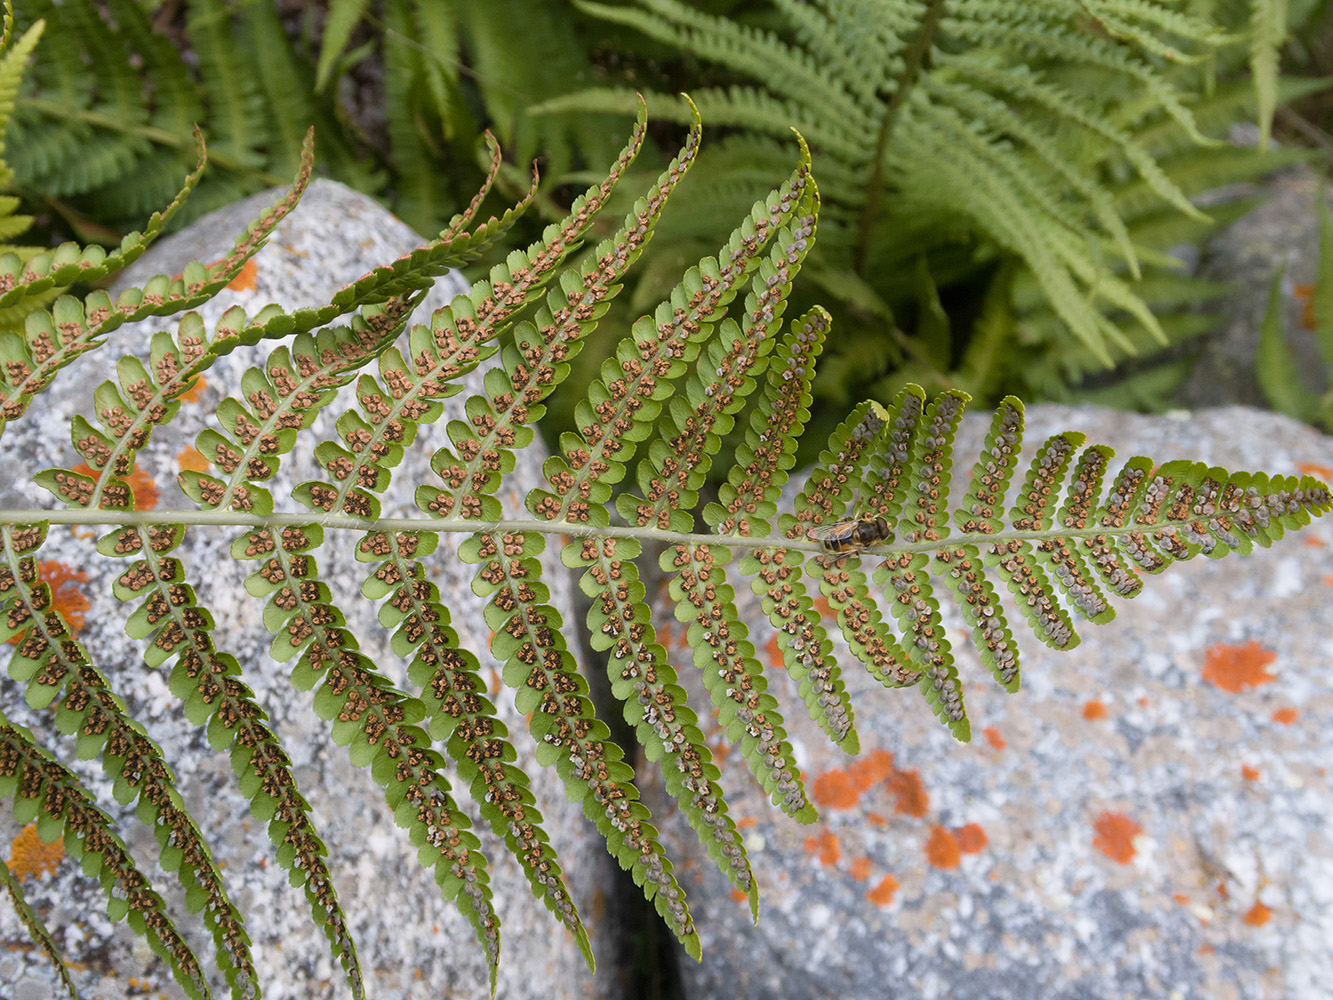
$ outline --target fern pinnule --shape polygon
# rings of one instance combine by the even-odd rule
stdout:
[[[528,726],[538,745],[537,759],[542,765],[555,765],[568,790],[606,840],[609,851],[634,878],[688,952],[698,958],[700,946],[684,896],[633,782],[633,771],[605,723],[595,717],[587,686],[561,634],[564,619],[547,602],[550,590],[538,580],[544,537],[537,533],[506,532],[502,534],[480,533],[465,540],[458,551],[462,559],[480,565],[473,590],[489,600],[484,617],[494,631],[491,652],[504,663],[504,681],[516,690],[515,703],[519,712],[532,715]],[[612,620],[604,631],[614,636],[635,623]]]
[[[809,417],[810,388],[815,362],[822,349],[831,318],[820,308],[792,322],[767,370],[767,385],[751,417],[744,444],[736,450],[737,463],[718,492],[718,502],[706,505],[701,516],[720,536],[761,537],[770,534],[781,490],[795,461],[795,445]],[[860,751],[851,704],[825,630],[800,577],[801,553],[766,546],[743,554],[738,567],[742,574],[756,577],[750,584],[775,629],[786,669],[796,683],[810,714],[830,738],[850,754]]]
[[[26,731],[0,714],[0,795],[13,799],[13,809],[20,822],[36,821],[44,840],[61,834],[67,854],[80,860],[85,872],[96,875],[111,898],[108,914],[115,920],[124,919],[168,966],[185,993],[196,1000],[212,996],[201,963],[176,928],[160,897],[136,865],[124,842],[115,834],[116,823],[97,803],[72,772],[65,768]],[[78,996],[66,970],[61,977],[72,997]],[[57,967],[64,968],[56,952],[47,950]],[[7,595],[8,589],[0,585],[0,596]],[[6,526],[6,551],[11,553]]]

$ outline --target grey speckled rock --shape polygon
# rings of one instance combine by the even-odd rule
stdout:
[[[1295,286],[1313,283],[1319,260],[1317,203],[1321,181],[1312,170],[1301,168],[1279,174],[1260,189],[1263,203],[1209,241],[1201,263],[1200,276],[1208,280],[1234,284],[1235,290],[1213,307],[1223,317],[1218,328],[1200,342],[1200,354],[1191,375],[1174,394],[1178,404],[1190,408],[1238,404],[1269,407],[1254,372],[1260,333],[1274,274],[1283,267],[1283,320],[1289,347],[1297,361],[1300,381],[1310,390],[1320,394],[1329,388],[1329,372],[1312,334],[1302,325],[1303,301],[1294,294]]]
[[[773,809],[735,752],[724,761],[723,781],[746,838],[763,899],[757,928],[678,816],[662,822],[672,852],[680,856],[704,950],[703,964],[681,958],[688,1000],[869,1000],[1175,997],[1219,1000],[1328,997],[1333,975],[1333,795],[1327,771],[1333,744],[1333,521],[1329,517],[1249,558],[1201,559],[1168,568],[1106,626],[1081,626],[1082,645],[1064,654],[1045,650],[1013,611],[1010,618],[1024,654],[1022,691],[1006,696],[979,664],[955,612],[946,621],[964,685],[975,739],[968,746],[954,742],[915,690],[885,691],[843,651],[839,659],[853,694],[863,755],[854,761],[832,747],[808,719],[785,672],[769,671],[790,728],[799,763],[822,805],[820,824],[804,828]],[[1042,406],[1029,409],[1027,454],[1049,433],[1074,428],[1116,448],[1118,456],[1191,457],[1232,468],[1294,473],[1302,462],[1333,468],[1333,440],[1279,416],[1238,408],[1159,418]],[[1217,644],[1269,651],[1271,681],[1233,693],[1203,679],[1204,662]],[[949,869],[931,864],[926,847],[936,827],[987,843]],[[1097,838],[1116,835],[1106,813],[1126,816],[1143,829],[1124,864],[1100,849]],[[987,419],[970,415],[957,445],[965,469],[980,446]],[[913,771],[929,798],[923,816],[894,811]],[[743,584],[755,644],[762,657],[772,633]]]
[[[330,849],[329,865],[353,931],[370,997],[489,997],[485,959],[467,924],[416,862],[416,850],[388,813],[381,790],[328,739],[328,727],[266,653],[270,637],[261,624],[262,602],[249,597],[240,584],[252,567],[237,566],[225,554],[231,533],[191,530],[183,554],[190,580],[218,620],[219,645],[237,657],[292,759],[300,789],[312,803],[316,827]],[[87,570],[91,607],[82,640],[168,756],[188,805],[223,867],[228,890],[247,920],[264,994],[272,999],[347,996],[346,985],[299,891],[289,887],[262,826],[251,819],[225,756],[216,754],[182,716],[166,687],[166,674],[143,666],[141,648],[123,634],[123,610],[110,594],[110,575],[120,567],[95,558],[90,533],[53,528],[41,556]],[[550,831],[603,970],[592,978],[573,940],[532,896],[519,868],[486,827],[477,829],[492,867],[496,907],[504,926],[498,995],[502,997],[601,997],[617,982],[617,912],[604,896],[612,864],[594,830],[565,796],[556,776],[533,763],[534,746],[507,693],[498,701]],[[253,289],[226,292],[203,310],[207,324],[236,302],[252,313],[271,300],[292,307],[318,304],[346,282],[423,242],[376,203],[337,184],[318,181],[256,259]],[[59,934],[88,997],[124,997],[134,976],[147,989],[180,995],[167,972],[123,924],[109,925],[100,889],[68,862],[30,894]],[[153,324],[116,331],[108,348],[65,371],[27,419],[9,428],[0,464],[0,506],[53,507],[53,498],[25,482],[14,470],[77,461],[69,444],[69,416],[90,409],[92,388],[108,374],[113,349],[146,351]],[[161,506],[189,506],[175,484],[178,453],[206,422],[221,394],[238,392],[242,372],[265,355],[261,346],[224,357],[208,373],[204,395],[143,451],[139,460],[162,490]],[[331,535],[318,557],[322,573],[365,651],[400,685],[411,689],[369,602],[358,595],[366,567],[352,561],[352,540]],[[214,214],[150,251],[125,278],[138,282],[159,271],[174,273],[189,259],[215,260],[273,196],[268,194]],[[0,996],[54,995],[51,968],[28,942],[6,897],[0,905]],[[471,569],[456,560],[447,541],[430,563],[463,642],[481,656],[483,675],[491,671],[481,601],[470,592]],[[199,956],[212,955],[201,923],[185,914],[176,882],[157,867],[152,833],[134,821],[132,810],[119,810],[120,831],[186,928]],[[9,718],[43,733],[105,803],[114,801],[96,763],[73,761],[73,742],[51,733],[50,714],[27,711],[17,684],[5,677],[0,688]],[[412,488],[431,477],[428,455],[444,440],[443,421],[423,432],[398,469],[383,505],[386,516],[414,512]],[[307,444],[283,459],[283,483],[319,477]],[[417,322],[466,287],[451,275],[438,283]],[[541,460],[529,450],[514,475],[519,484],[535,484]],[[553,577],[553,601],[569,619],[565,572]],[[325,439],[351,388],[319,416]],[[6,846],[17,829],[5,809],[0,836]],[[280,487],[274,491],[278,510],[299,510]],[[445,402],[461,418],[464,394]],[[461,805],[469,811],[466,789],[454,785]],[[518,495],[503,498],[516,511]]]

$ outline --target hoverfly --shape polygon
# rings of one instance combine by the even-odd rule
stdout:
[[[811,528],[807,533],[807,538],[820,543],[828,553],[844,554],[865,549],[889,538],[892,531],[884,517],[864,513],[857,519]]]

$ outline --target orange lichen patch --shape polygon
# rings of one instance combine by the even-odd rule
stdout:
[[[1316,536],[1312,535],[1306,535],[1303,540],[1305,545],[1308,547],[1315,547],[1319,548],[1326,547],[1328,543]]]
[[[869,754],[852,763],[847,769],[857,787],[866,790],[875,784],[888,778],[894,773],[894,761],[893,754],[880,748],[876,748]]]
[[[1147,708],[1151,703],[1150,699],[1146,696],[1140,696],[1137,700],[1137,704],[1142,708]]]
[[[1246,924],[1257,927],[1262,926],[1269,922],[1272,916],[1272,910],[1261,902],[1256,901],[1249,911],[1244,915],[1243,919]]]
[[[1242,646],[1219,643],[1208,648],[1202,673],[1204,678],[1224,690],[1235,693],[1249,687],[1254,687],[1277,680],[1276,676],[1263,669],[1276,658],[1276,653],[1261,646],[1253,639]]]
[[[228,283],[227,288],[236,291],[249,291],[255,288],[257,273],[257,262],[251,257],[243,265],[235,277]]]
[[[736,824],[739,829],[746,829],[751,828],[757,825],[757,819],[752,816],[745,816],[737,819]]]
[[[734,888],[730,890],[730,896],[733,901],[738,903],[742,903],[748,901],[748,896],[739,889]]]
[[[675,641],[674,630],[670,623],[664,623],[656,632],[656,637],[659,643],[666,649],[670,649]]]
[[[1182,905],[1186,905],[1190,903],[1190,898],[1188,895],[1181,893],[1175,893],[1172,897],[1175,902]]]
[[[39,580],[48,584],[51,591],[52,606],[76,633],[85,626],[85,613],[90,607],[90,600],[77,584],[89,582],[87,573],[56,561],[47,560],[39,563],[38,572]],[[7,640],[10,645],[19,645],[26,635],[26,629]]]
[[[1301,323],[1304,329],[1312,331],[1317,328],[1317,321],[1314,312],[1314,305],[1313,294],[1316,287],[1312,284],[1299,283],[1293,286],[1293,297],[1302,303],[1302,310]]]
[[[865,813],[865,820],[875,826],[883,827],[888,825],[888,818],[880,814],[875,812]]]
[[[182,401],[194,403],[198,401],[207,385],[207,380],[201,375],[197,375],[192,381],[188,388],[179,397]]]
[[[54,875],[65,853],[62,841],[46,844],[39,835],[35,824],[28,824],[12,840],[6,866],[20,881],[29,877],[38,878],[45,872]]]
[[[1202,955],[1211,955],[1216,953],[1216,948],[1212,944],[1204,943],[1198,948],[1198,953]]]
[[[817,853],[821,864],[827,866],[835,865],[841,857],[841,847],[837,836],[825,827],[818,837],[807,837],[804,844],[806,852],[812,854]]]
[[[924,817],[929,809],[929,798],[918,771],[914,769],[909,771],[895,770],[887,781],[887,787],[896,800],[895,813],[904,814],[918,818]]]
[[[811,790],[811,796],[818,805],[831,809],[849,809],[855,806],[864,792],[893,773],[893,755],[884,750],[878,748],[866,757],[855,762],[846,769],[831,769],[816,778]]]
[[[983,733],[990,745],[997,750],[1003,749],[1007,747],[1007,743],[996,727],[987,727],[983,729]]]
[[[855,787],[849,774],[841,769],[833,769],[817,777],[811,789],[811,796],[815,803],[821,807],[829,809],[849,809],[855,806],[860,796],[860,791]]]
[[[876,906],[886,906],[891,903],[901,883],[891,875],[885,875],[876,886],[866,893],[866,899]]]
[[[1293,707],[1283,707],[1273,712],[1272,719],[1273,722],[1285,725],[1293,724],[1299,716],[1299,711]]]
[[[1105,704],[1098,700],[1093,700],[1086,701],[1082,708],[1082,716],[1088,720],[1097,720],[1106,718],[1108,714],[1108,710]]]
[[[1092,845],[1109,858],[1121,864],[1128,864],[1137,852],[1133,842],[1134,838],[1143,832],[1142,828],[1134,819],[1122,813],[1102,812],[1094,823],[1095,836]]]
[[[1307,462],[1297,462],[1296,467],[1301,473],[1311,475],[1329,481],[1333,481],[1333,467]]]
[[[956,836],[943,826],[937,825],[932,828],[925,849],[927,859],[932,866],[942,869],[950,869],[958,867],[961,861],[961,847]]]
[[[1323,576],[1323,580],[1326,584],[1333,585],[1333,575],[1325,574]]]
[[[776,669],[784,669],[785,663],[782,650],[775,635],[769,639],[765,646],[765,651],[767,655],[767,661],[770,666]]]
[[[961,852],[965,854],[973,854],[978,853],[988,845],[988,838],[983,828],[978,823],[969,823],[953,831]]]
[[[852,860],[849,867],[849,873],[854,880],[859,881],[865,881],[870,875],[872,868],[872,863],[869,857],[861,856]]]
[[[492,666],[489,671],[488,686],[488,693],[493,697],[498,694],[502,686],[502,681],[499,672]]]
[[[836,618],[836,614],[831,607],[826,597],[821,596],[813,598],[813,605],[816,611],[824,618]]]
[[[1257,781],[1261,775],[1260,770],[1247,765],[1242,765],[1241,771],[1244,778],[1249,781]]]
[[[211,464],[207,458],[193,446],[188,445],[176,455],[177,465],[183,470],[202,472],[206,472]]]

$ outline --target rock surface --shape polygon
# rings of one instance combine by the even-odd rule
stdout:
[[[1218,328],[1189,348],[1199,352],[1193,371],[1172,396],[1179,405],[1192,409],[1237,404],[1270,407],[1256,375],[1256,359],[1272,281],[1281,269],[1281,313],[1287,344],[1297,364],[1297,380],[1314,394],[1329,390],[1329,369],[1310,330],[1306,309],[1319,264],[1319,227],[1317,205],[1324,182],[1312,169],[1294,168],[1267,181],[1257,190],[1262,203],[1209,241],[1202,256],[1199,277],[1233,285],[1232,293],[1207,308],[1221,317]]]
[[[295,690],[286,677],[290,666],[271,661],[261,615],[265,603],[247,596],[241,582],[252,569],[227,557],[232,531],[191,530],[182,554],[202,603],[217,617],[220,645],[236,656],[292,759],[298,784],[312,804],[316,826],[330,850],[329,866],[351,924],[370,997],[490,997],[486,964],[469,926],[416,861],[416,850],[387,810],[381,790],[328,739],[328,725],[315,717],[309,695]],[[80,587],[91,601],[81,639],[167,755],[191,811],[224,869],[227,888],[247,921],[264,995],[273,999],[348,996],[346,984],[299,891],[289,887],[262,825],[252,820],[228,764],[182,716],[161,672],[143,666],[140,644],[123,633],[124,607],[111,596],[109,580],[122,566],[95,556],[91,534],[54,526],[40,556],[88,573]],[[603,971],[591,976],[571,936],[554,924],[501,843],[477,823],[464,787],[454,782],[460,805],[472,814],[492,869],[495,904],[504,927],[498,994],[505,997],[603,997],[618,984],[618,911],[608,894],[614,866],[597,834],[565,796],[554,773],[533,763],[534,746],[507,693],[496,697],[553,838]],[[201,310],[209,327],[222,310],[238,302],[251,313],[270,300],[292,308],[323,303],[338,287],[424,242],[370,199],[332,182],[316,182],[240,280]],[[26,886],[73,963],[85,998],[123,998],[133,987],[173,997],[182,995],[167,971],[123,924],[110,924],[100,888],[67,859],[52,878]],[[119,329],[105,350],[64,371],[26,419],[7,429],[0,466],[0,508],[51,508],[55,500],[17,471],[79,461],[69,445],[69,417],[91,409],[91,389],[110,373],[110,355],[119,349],[145,353],[151,333],[174,319]],[[154,437],[139,459],[160,489],[159,507],[191,507],[175,484],[178,454],[206,423],[221,395],[238,392],[242,373],[267,353],[263,345],[223,357],[208,373],[204,394]],[[317,556],[323,575],[364,649],[402,688],[412,690],[370,603],[358,594],[367,569],[352,559],[351,538],[331,538]],[[157,272],[176,273],[188,259],[214,260],[275,196],[269,193],[217,212],[157,245],[121,279],[139,283]],[[35,998],[55,996],[55,977],[2,896],[0,905],[0,997]],[[464,644],[478,653],[494,692],[500,682],[489,656],[481,601],[470,592],[472,568],[456,560],[447,541],[432,558],[432,570]],[[185,914],[174,877],[160,872],[152,833],[120,808],[120,831],[206,962],[212,948],[201,923]],[[84,779],[103,804],[114,801],[97,763],[73,760],[73,743],[53,732],[49,713],[27,710],[18,684],[0,678],[0,702],[11,720],[35,729]],[[415,483],[437,479],[427,466],[432,449],[445,441],[443,421],[424,430],[397,472],[383,504],[385,516],[418,514],[411,498]],[[306,444],[282,459],[284,484],[322,477]],[[453,274],[441,280],[414,320],[421,323],[467,285]],[[524,490],[538,481],[541,457],[529,449],[511,480]],[[333,437],[332,422],[348,404],[348,389],[320,414],[317,440]],[[553,602],[570,621],[568,575],[553,574]],[[7,848],[18,829],[6,809],[0,819],[0,847]],[[446,401],[446,417],[462,417],[466,392]],[[280,488],[274,491],[278,510],[301,510]],[[517,512],[517,491],[504,498]]]
[[[955,743],[914,689],[884,691],[839,643],[863,752],[854,760],[832,746],[809,720],[785,672],[767,669],[821,821],[802,827],[772,807],[736,752],[725,758],[722,782],[744,833],[763,899],[757,928],[679,817],[663,826],[670,851],[679,858],[704,948],[702,964],[680,957],[688,1000],[866,1000],[1174,997],[1208,1000],[1326,996],[1333,973],[1333,847],[1327,825],[1333,804],[1327,766],[1333,752],[1333,517],[1248,558],[1199,559],[1167,568],[1105,626],[1080,625],[1081,646],[1059,654],[1039,644],[1010,605],[1010,621],[1022,652],[1022,689],[1008,696],[980,665],[956,612],[947,620],[975,734],[970,745]],[[1286,418],[1240,407],[1153,418],[1105,410],[1029,407],[1025,455],[1049,434],[1072,428],[1116,448],[1118,456],[1187,457],[1238,469],[1333,476],[1333,440]],[[743,582],[736,589],[756,647],[767,664],[771,631]],[[969,414],[955,452],[965,469],[980,447],[989,418]],[[684,648],[670,649],[696,707],[707,705]],[[645,796],[661,817],[660,784]]]

